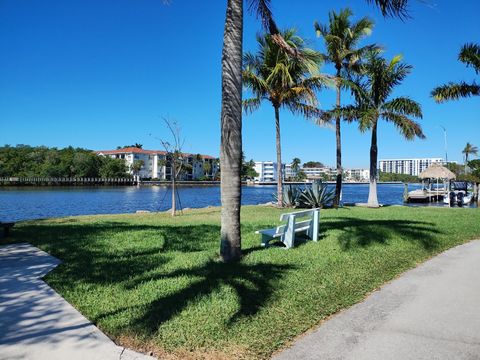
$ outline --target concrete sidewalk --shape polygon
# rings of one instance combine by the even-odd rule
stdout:
[[[335,316],[321,325],[317,330],[300,339],[289,349],[275,356],[275,360],[302,359],[402,360],[437,359],[480,359],[480,241],[476,240],[449,250],[406,273],[396,280],[370,295],[366,300]]]
[[[145,360],[153,358],[118,346],[114,343],[45,283],[40,279],[58,265],[61,261],[28,244],[15,244],[0,247],[0,360],[18,360],[22,359],[35,360],[74,360],[78,359],[107,360]]]

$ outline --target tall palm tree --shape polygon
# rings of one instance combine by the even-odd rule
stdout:
[[[360,19],[359,21],[352,23],[350,18],[353,16],[353,12],[347,8],[340,11],[338,14],[334,11],[330,11],[328,24],[322,24],[315,22],[314,26],[318,37],[322,37],[325,44],[326,52],[323,56],[324,60],[333,64],[335,68],[336,108],[340,108],[341,104],[341,93],[344,77],[357,68],[366,51],[370,50],[373,46],[368,46],[357,48],[359,41],[370,34],[374,26],[373,21],[366,17]],[[338,207],[340,200],[342,181],[341,136],[341,118],[337,116],[335,120],[336,140],[336,165],[337,169],[335,193],[333,204],[334,207]]]
[[[298,56],[292,56],[274,41],[269,34],[257,36],[258,50],[256,54],[248,53],[244,54],[244,66],[243,77],[244,85],[250,89],[254,97],[243,101],[244,110],[248,113],[257,110],[263,100],[269,101],[274,108],[276,132],[277,186],[277,193],[278,207],[283,207],[283,174],[281,154],[280,111],[282,107],[289,109],[293,114],[300,114],[308,118],[317,119],[321,114],[317,107],[318,102],[314,91],[320,89],[326,83],[326,77],[319,74],[319,64],[321,60],[321,54],[306,47],[303,39],[299,37],[294,29],[289,29],[280,33],[285,42]]]
[[[349,121],[357,120],[361,132],[371,130],[370,163],[370,183],[368,201],[368,207],[379,207],[377,192],[377,164],[378,158],[377,131],[378,121],[382,119],[395,125],[404,138],[412,141],[415,137],[425,138],[419,123],[414,121],[410,117],[422,118],[422,112],[420,104],[407,97],[390,98],[395,87],[400,84],[411,71],[412,67],[400,62],[402,57],[398,56],[389,61],[379,56],[379,51],[373,51],[368,56],[368,61],[362,65],[362,77],[357,79],[357,85],[351,88],[357,103],[353,106],[347,106],[332,112],[330,116],[340,116]]]
[[[472,83],[468,83],[461,81],[463,82],[455,83],[452,82],[435,88],[431,93],[435,101],[439,103],[449,100],[455,100],[472,96],[480,96],[480,85],[473,81]],[[458,57],[459,60],[469,66],[473,67],[478,76],[480,69],[480,45],[478,44],[469,43],[462,47]]]
[[[469,156],[472,155],[478,155],[478,148],[468,142],[467,143],[465,147],[462,151],[465,157],[465,173],[467,172],[468,160]]]
[[[220,164],[222,173],[221,180],[221,201],[222,205],[221,218],[221,233],[220,256],[223,261],[227,262],[239,260],[241,255],[240,211],[241,187],[240,183],[242,143],[241,133],[242,125],[242,70],[243,34],[243,0],[227,0],[222,56],[221,133],[220,156]],[[248,0],[249,6],[260,18],[263,26],[271,35],[278,35],[278,30],[269,7],[271,0]],[[384,16],[395,16],[403,18],[408,14],[407,10],[408,0],[366,0],[377,5]]]

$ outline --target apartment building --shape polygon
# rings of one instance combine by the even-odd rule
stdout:
[[[135,161],[143,161],[143,166],[136,175],[141,178],[147,178],[163,180],[171,180],[171,167],[166,155],[166,151],[154,150],[146,150],[134,147],[128,147],[123,149],[96,151],[96,153],[103,156],[108,156],[113,158],[124,159],[130,173],[135,176],[132,167]],[[197,180],[203,177],[215,178],[219,170],[219,165],[215,158],[208,155],[193,154],[183,153],[182,158],[183,164],[188,165],[180,175],[180,180]]]
[[[355,168],[351,169],[345,169],[344,172],[344,179],[348,181],[369,181],[370,173],[369,169]]]
[[[273,182],[277,181],[278,176],[277,163],[270,161],[255,161],[255,171],[260,175],[253,180],[263,182]],[[336,170],[332,168],[326,167],[317,167],[307,168],[303,167],[299,169],[306,174],[308,180],[323,179],[327,178],[329,179],[336,174]],[[283,168],[283,178],[285,179],[294,178],[298,173],[293,169],[291,164],[282,164]]]
[[[444,160],[441,158],[415,158],[413,159],[381,159],[379,162],[379,166],[378,170],[382,172],[400,174],[406,174],[410,175],[417,176],[423,171],[429,167],[433,163],[438,163],[443,164]]]
[[[301,167],[303,168],[301,170],[305,173],[308,180],[325,179],[331,179],[331,178],[336,176],[336,169],[324,166],[325,167]]]
[[[276,162],[268,161],[257,161],[256,160],[254,169],[258,174],[258,176],[254,178],[254,181],[263,182],[272,182],[277,181],[278,172],[277,169],[277,164]]]

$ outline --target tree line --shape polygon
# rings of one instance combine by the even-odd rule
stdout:
[[[131,176],[123,159],[116,159],[98,155],[91,150],[79,148],[68,147],[61,149],[55,147],[19,145],[13,146],[5,145],[0,148],[0,177],[25,177],[29,178],[38,177],[47,178],[51,177],[58,178],[56,177],[80,178],[84,177],[103,178],[126,178]]]

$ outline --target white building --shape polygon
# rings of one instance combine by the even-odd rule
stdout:
[[[260,182],[276,182],[278,177],[277,164],[276,162],[268,161],[255,161],[255,171],[260,175],[253,180]],[[332,168],[326,167],[311,167],[307,168],[303,167],[298,170],[304,172],[308,180],[323,179],[329,179],[336,175],[336,170]],[[283,164],[283,178],[286,179],[293,178],[298,174],[294,169],[293,171],[291,164]]]
[[[302,167],[302,171],[305,173],[308,180],[323,179],[327,179],[329,180],[336,176],[336,169],[324,166],[325,167]]]
[[[277,181],[277,164],[276,162],[268,161],[257,161],[256,160],[254,169],[258,174],[258,176],[254,178],[254,181],[263,182],[272,182]]]
[[[167,180],[171,179],[171,168],[166,156],[167,152],[156,150],[146,150],[134,147],[122,148],[124,149],[97,151],[97,154],[114,158],[124,159],[130,173],[134,176],[132,168],[135,161],[142,161],[143,165],[137,175],[141,178],[147,178],[163,180]],[[218,163],[214,157],[206,155],[183,153],[183,163],[188,165],[181,177],[182,180],[197,180],[203,177],[214,178],[218,172],[219,168]]]
[[[284,178],[287,179],[291,179],[296,177],[298,172],[292,168],[292,164],[287,164],[285,165],[284,166]]]
[[[379,171],[389,173],[402,174],[406,174],[410,175],[417,176],[423,171],[427,168],[433,163],[438,163],[443,164],[444,160],[441,158],[418,158],[414,159],[383,159],[379,161]]]
[[[354,169],[345,169],[344,174],[345,180],[350,181],[369,181],[370,172],[369,169],[356,168]]]

